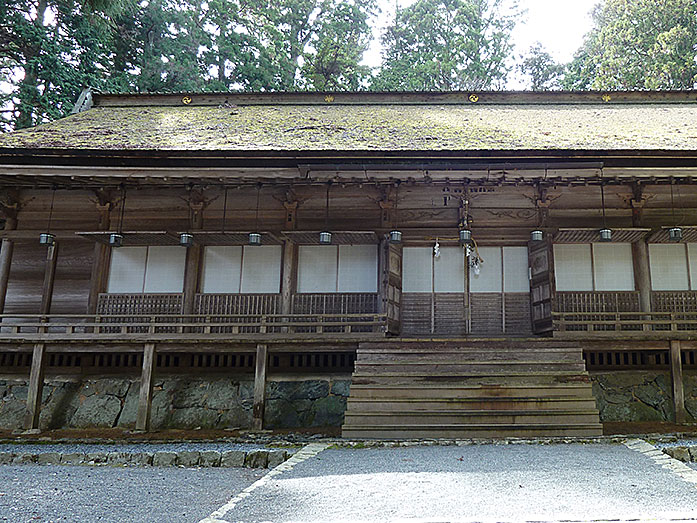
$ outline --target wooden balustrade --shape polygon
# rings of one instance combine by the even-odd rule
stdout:
[[[683,331],[697,331],[697,312],[596,312],[592,314],[571,312],[553,312],[554,332],[564,333],[569,332],[602,333],[618,333],[630,335],[635,334],[644,335],[648,332],[663,332],[667,334]]]
[[[298,333],[320,334],[327,333],[385,333],[386,319],[384,315],[368,313],[350,313],[346,314],[224,314],[208,315],[194,314],[190,315],[172,314],[136,315],[132,314],[120,315],[0,315],[0,338],[34,337],[43,338],[84,335],[80,339],[123,338],[134,337],[139,338],[165,334],[169,337],[204,337],[224,333],[234,334],[251,333],[275,337]]]

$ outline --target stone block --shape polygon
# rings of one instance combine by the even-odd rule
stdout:
[[[186,467],[194,467],[199,465],[199,461],[201,456],[200,452],[196,451],[182,451],[175,453],[177,454],[176,465]]]
[[[689,447],[689,452],[691,460],[691,461],[696,462],[697,462],[697,446],[693,446]]]
[[[221,463],[221,452],[214,450],[201,451],[201,458],[200,462],[201,466],[206,467],[219,467]]]
[[[269,451],[268,456],[268,468],[273,468],[281,464],[286,460],[288,456],[286,451],[282,449],[273,450]]]
[[[78,408],[70,421],[71,426],[80,428],[93,427],[101,427],[110,428],[114,426],[122,407],[121,400],[114,396],[96,394],[87,397]]]
[[[255,450],[247,452],[244,465],[249,468],[265,468],[268,466],[269,452],[266,450]]]
[[[131,384],[124,400],[122,409],[117,422],[117,426],[120,427],[134,428],[136,420],[139,395],[139,383],[137,382]],[[154,423],[151,423],[154,428]]]
[[[346,397],[348,397],[350,393],[350,388],[351,380],[337,380],[332,383],[331,388],[331,394]]]
[[[664,452],[673,458],[685,462],[690,461],[690,454],[688,448],[683,446],[679,446],[675,447],[669,447],[663,450]]]
[[[27,464],[36,463],[37,455],[30,453],[18,453],[14,455],[12,463],[15,464]]]
[[[311,426],[317,427],[336,426],[341,426],[344,419],[344,414],[346,409],[347,399],[341,396],[330,396],[316,400],[313,404],[311,409],[312,413],[312,419]]]
[[[165,451],[159,451],[154,454],[153,459],[153,466],[170,467],[175,466],[177,458],[177,453],[173,452]]]
[[[103,464],[107,463],[108,456],[108,452],[94,452],[90,453],[87,453],[86,462],[90,464]]]
[[[130,463],[131,459],[131,453],[125,452],[109,452],[107,455],[107,462],[109,465],[120,466],[126,465]]]
[[[44,453],[38,454],[36,462],[41,465],[56,465],[60,464],[61,460],[61,454],[57,452],[46,452]]]
[[[147,452],[142,452],[140,453],[133,453],[131,460],[131,464],[139,466],[149,466],[153,465],[153,453]]]
[[[76,465],[83,464],[86,460],[86,455],[83,453],[79,453],[66,453],[62,454],[61,459],[61,464],[70,465]]]
[[[10,452],[0,452],[0,465],[4,465],[12,463],[14,458],[14,454]]]
[[[285,400],[289,401],[296,400],[313,400],[326,397],[329,393],[329,382],[325,380],[308,380],[304,381],[287,381],[269,382],[266,389],[267,399],[278,400]]]
[[[221,467],[243,467],[245,463],[246,452],[239,450],[231,450],[229,451],[224,451],[221,456]]]
[[[131,385],[131,380],[122,378],[102,378],[102,379],[89,382],[96,387],[100,394],[111,395],[121,398],[125,397]]]
[[[191,429],[199,427],[204,428],[215,428],[217,424],[219,415],[217,411],[198,407],[176,408],[171,414],[168,425],[175,428],[186,428]]]

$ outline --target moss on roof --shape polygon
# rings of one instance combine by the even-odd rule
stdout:
[[[185,106],[97,107],[48,124],[0,136],[0,148],[51,148],[117,150],[155,149],[169,150],[290,151],[323,150],[353,151],[452,150],[543,150],[560,149],[583,150],[697,150],[697,104],[673,104],[646,103],[619,105],[262,105],[229,107]]]

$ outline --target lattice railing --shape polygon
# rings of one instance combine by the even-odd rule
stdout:
[[[556,293],[555,302],[555,312],[591,313],[600,312],[637,312],[641,310],[639,292],[637,291],[563,291]]]
[[[183,298],[183,293],[165,293],[161,294],[149,293],[132,294],[128,293],[117,294],[111,293],[104,293],[99,295],[97,310],[97,314],[114,315],[132,314],[136,315],[147,314],[178,314],[182,312]]]
[[[339,315],[354,314],[377,313],[378,305],[378,297],[377,293],[305,293],[292,295],[292,310],[294,314],[320,314]],[[341,327],[335,327],[333,332],[341,332]],[[331,328],[326,332],[332,332]],[[308,332],[312,332],[311,328]]]

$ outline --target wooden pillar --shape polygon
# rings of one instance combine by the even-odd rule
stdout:
[[[23,427],[26,430],[38,431],[44,378],[45,364],[45,344],[41,343],[36,343],[33,348],[32,362],[31,367],[26,409]]]
[[[106,291],[108,280],[111,251],[110,247],[105,244],[97,242],[94,249],[94,259],[91,273],[88,303],[88,314],[96,314],[98,305],[99,294]],[[99,230],[107,232],[110,228],[110,211],[113,204],[109,193],[98,191],[96,196],[100,199],[97,204],[97,208],[99,212]]]
[[[635,288],[640,292],[640,306],[642,312],[651,312],[651,288],[649,262],[648,249],[648,245],[643,241],[632,243],[633,264],[635,283]]]
[[[29,387],[26,406],[26,412],[24,422],[24,428],[27,430],[38,430],[45,368],[45,344],[38,343],[34,345],[29,381]],[[48,246],[43,286],[42,289],[42,299],[40,309],[40,314],[49,314],[51,306],[55,276],[58,248],[58,243]]]
[[[194,313],[195,298],[198,291],[200,275],[200,266],[202,254],[202,245],[195,244],[187,249],[186,262],[183,292],[183,314],[190,315]]]
[[[203,249],[200,244],[195,244],[187,249],[183,294],[183,314],[190,315],[194,312],[195,299],[199,288],[200,272],[200,267]],[[207,205],[202,193],[199,190],[191,191],[189,198],[190,218],[190,226],[191,230],[199,230],[203,228],[203,211]]]
[[[153,378],[155,362],[155,343],[145,343],[144,348],[143,365],[142,367],[136,423],[135,431],[149,431],[151,422],[151,410],[153,390]]]
[[[0,247],[0,314],[4,313],[4,307],[6,299],[10,272],[13,254],[14,241],[6,238],[2,240],[2,244]],[[17,222],[15,218],[7,218],[6,221],[4,230],[15,230]]]
[[[297,269],[297,249],[295,244],[291,240],[286,240],[284,244],[283,251],[282,284],[281,282],[281,310],[282,314],[292,314],[292,299],[295,288]]]
[[[686,417],[686,413],[684,397],[683,378],[681,356],[681,342],[678,340],[670,340],[670,360],[671,378],[673,397],[673,401],[675,413],[675,423],[685,423]]]
[[[254,386],[253,419],[253,429],[258,430],[263,429],[263,425],[265,404],[265,391],[267,371],[268,352],[268,348],[266,344],[258,344],[256,348],[256,366]]]
[[[45,270],[42,291],[42,297],[40,309],[40,314],[49,314],[50,312],[53,294],[58,253],[58,242],[48,246],[47,251]]]

